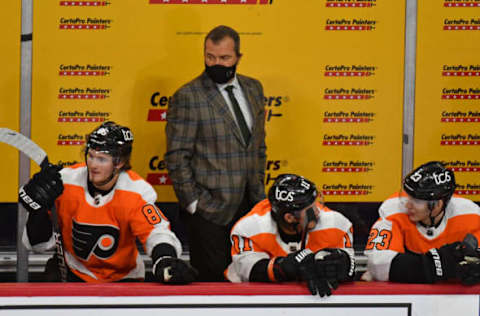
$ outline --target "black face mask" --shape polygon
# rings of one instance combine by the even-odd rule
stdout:
[[[215,83],[222,84],[226,83],[232,79],[235,75],[236,69],[237,64],[231,65],[233,66],[228,67],[221,65],[217,65],[211,66],[205,65],[205,70],[207,74]]]

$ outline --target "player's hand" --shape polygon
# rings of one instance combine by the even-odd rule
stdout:
[[[158,259],[153,268],[155,277],[162,283],[179,284],[186,284],[190,283],[194,281],[198,275],[198,271],[186,262],[180,259],[171,257],[163,257]]]
[[[298,252],[291,253],[285,257],[279,257],[275,260],[275,264],[278,268],[278,272],[276,275],[276,279],[279,281],[294,281],[299,279],[299,265],[295,257],[295,256],[302,251],[296,251]]]
[[[300,280],[305,281],[312,295],[320,294],[320,296],[331,295],[331,289],[334,288],[334,284],[330,284],[326,279],[320,277],[316,271],[314,255],[310,249],[305,249],[290,254],[285,257],[281,257],[277,259],[276,264],[278,264],[280,272],[283,277],[282,281]]]
[[[47,210],[53,206],[54,202],[62,193],[64,188],[60,173],[61,167],[59,166],[50,164],[32,177],[27,184],[20,188],[19,193],[19,199],[20,201],[28,211],[37,211],[41,209]]]
[[[459,253],[460,246],[460,242],[455,242],[450,244],[446,244],[439,248],[433,248],[428,251],[426,255],[431,261],[431,269],[432,273],[431,277],[432,283],[440,280],[445,280],[456,277],[456,273],[457,265],[461,258],[460,251]]]
[[[332,294],[331,289],[337,289],[338,283],[331,283],[325,278],[320,276],[317,271],[315,261],[315,255],[312,251],[308,249],[304,249],[296,253],[295,260],[297,261],[300,278],[306,282],[309,289],[312,295],[316,295],[317,294],[322,297],[326,295],[328,296]]]
[[[461,242],[460,246],[460,250],[462,253],[462,259],[459,263],[457,273],[460,279],[462,284],[467,285],[472,285],[480,283],[480,255],[478,247],[478,242],[475,236],[471,234],[467,234],[463,241]]]
[[[354,269],[354,259],[350,257],[348,253],[340,249],[326,248],[319,251],[315,254],[315,264],[317,272],[319,276],[328,280],[335,288],[338,286],[338,282],[342,282],[350,279],[351,280],[353,279]]]

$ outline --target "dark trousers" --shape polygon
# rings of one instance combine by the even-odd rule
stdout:
[[[230,223],[224,226],[213,223],[203,218],[198,210],[192,215],[186,214],[187,229],[189,242],[190,261],[191,265],[197,269],[199,273],[198,281],[205,282],[221,282],[226,281],[224,275],[224,271],[231,262],[231,250],[230,233],[231,229],[238,219],[247,213],[254,206],[245,197],[235,216]]]

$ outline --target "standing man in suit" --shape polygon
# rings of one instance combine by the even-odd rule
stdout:
[[[266,161],[264,98],[262,85],[259,81],[236,73],[236,68],[242,56],[240,52],[240,39],[238,33],[228,26],[217,26],[208,33],[204,42],[204,52],[205,70],[201,75],[180,88],[174,95],[168,109],[166,131],[167,141],[166,164],[177,197],[182,208],[186,210],[187,231],[189,235],[190,256],[191,264],[199,270],[199,281],[225,281],[223,273],[231,261],[231,247],[229,233],[234,223],[258,202],[265,198],[264,177]]]

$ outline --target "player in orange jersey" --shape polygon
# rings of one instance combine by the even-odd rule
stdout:
[[[292,174],[283,174],[278,176],[268,193],[268,198],[260,202],[246,215],[237,222],[231,232],[232,250],[232,257],[233,261],[225,272],[226,277],[233,282],[267,282],[306,281],[309,289],[313,295],[330,295],[332,290],[337,288],[339,282],[353,279],[355,266],[354,261],[354,251],[352,247],[353,230],[351,222],[338,212],[329,209],[317,201],[317,191],[314,183],[300,176]]]
[[[432,283],[443,280],[459,279],[465,284],[474,284],[480,282],[480,262],[477,252],[477,240],[480,236],[480,207],[470,200],[453,195],[456,186],[454,172],[445,168],[441,162],[432,161],[420,166],[408,174],[403,181],[403,191],[390,197],[380,206],[379,213],[380,217],[371,229],[365,252],[368,258],[368,271],[361,279],[413,283]]]
[[[194,280],[196,273],[189,264],[178,258],[181,253],[181,244],[170,228],[169,222],[154,204],[157,196],[151,185],[131,170],[130,161],[133,139],[130,129],[111,122],[105,122],[88,135],[85,151],[85,163],[62,169],[52,165],[35,174],[31,180],[20,189],[21,201],[30,200],[36,203],[23,203],[29,212],[29,216],[23,236],[23,240],[27,247],[36,251],[53,250],[55,243],[52,233],[52,221],[47,210],[56,205],[60,230],[63,237],[63,250],[68,271],[68,281],[106,282],[134,280],[143,280],[145,276],[144,264],[136,246],[136,238],[142,243],[146,253],[152,257],[154,275],[159,281],[167,283],[188,283]]]

